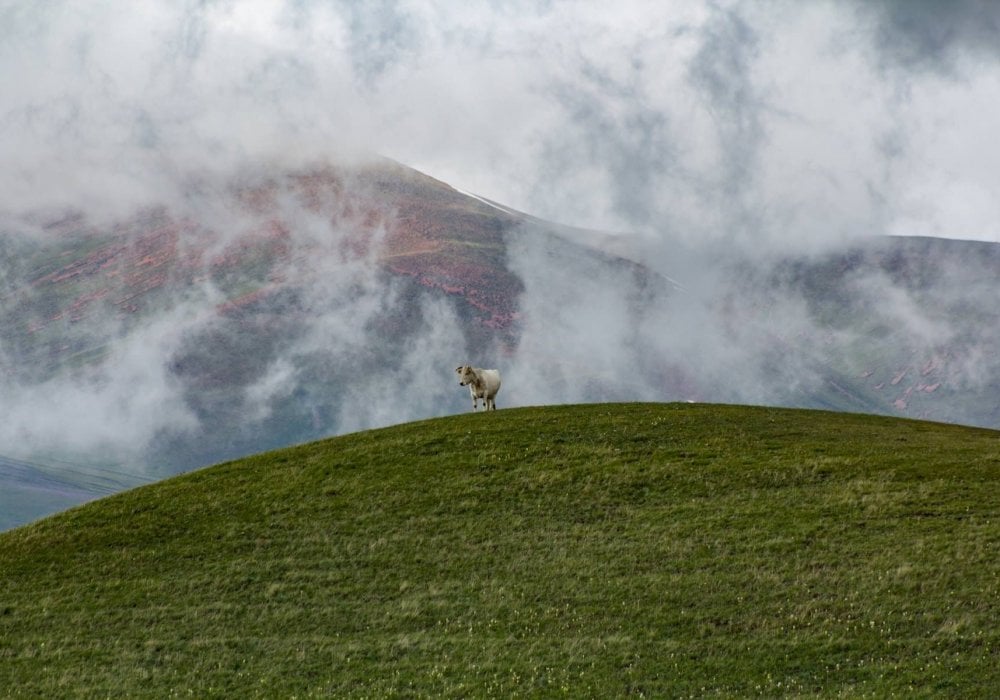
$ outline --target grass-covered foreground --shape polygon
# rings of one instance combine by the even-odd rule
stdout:
[[[913,696],[997,697],[1000,692],[1000,432],[856,415],[704,405],[588,405],[470,414],[351,435],[218,466],[111,497],[0,536],[0,693],[16,696],[453,696]]]

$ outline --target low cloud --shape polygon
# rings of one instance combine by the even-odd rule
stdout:
[[[6,419],[0,429],[0,440],[7,454],[39,455],[80,460],[97,459],[115,462],[132,462],[140,456],[145,445],[161,430],[184,434],[199,428],[197,419],[183,399],[178,382],[169,370],[169,361],[189,326],[188,308],[181,306],[161,315],[113,341],[104,360],[72,375],[64,373],[40,382],[5,381],[2,390]]]
[[[988,204],[1000,163],[989,150],[975,147],[993,126],[988,116],[997,94],[996,8],[984,1],[851,3],[690,2],[660,7],[638,0],[607,6],[527,2],[449,7],[433,3],[332,3],[261,0],[237,3],[171,3],[153,0],[124,7],[80,6],[65,1],[8,10],[0,50],[6,104],[0,115],[0,145],[7,163],[0,177],[0,210],[79,207],[110,222],[139,206],[183,203],[193,182],[212,180],[264,161],[293,168],[310,159],[339,159],[378,151],[466,189],[554,221],[596,228],[758,247],[822,247],[856,236],[891,232],[997,239],[996,210]]]

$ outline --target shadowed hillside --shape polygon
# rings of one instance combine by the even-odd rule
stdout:
[[[114,695],[283,696],[476,696],[493,695],[648,696],[993,696],[1000,687],[997,651],[1000,450],[993,431],[869,416],[730,406],[630,404],[519,409],[441,419],[354,434],[232,462],[110,497],[0,536],[0,684],[10,696]]]

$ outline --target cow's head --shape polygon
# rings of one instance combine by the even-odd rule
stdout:
[[[476,379],[476,375],[472,367],[467,365],[457,367],[455,371],[459,374],[461,386],[465,386],[475,381]]]

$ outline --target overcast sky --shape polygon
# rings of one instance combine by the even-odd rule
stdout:
[[[179,173],[223,171],[262,159],[297,163],[369,150],[389,156],[460,187],[546,218],[588,227],[740,242],[752,245],[822,242],[870,232],[1000,240],[1000,153],[995,132],[1000,98],[1000,3],[983,0],[864,2],[547,1],[313,0],[46,0],[0,0],[0,208],[9,213],[35,207],[73,205],[108,211],[169,196]]]

